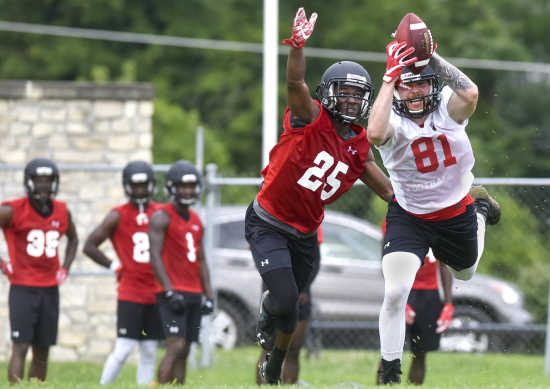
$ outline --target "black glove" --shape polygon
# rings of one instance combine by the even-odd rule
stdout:
[[[184,296],[180,292],[172,290],[169,290],[165,292],[165,297],[168,301],[169,306],[171,310],[175,313],[183,313],[185,308],[184,303]]]
[[[212,313],[214,309],[214,303],[212,299],[208,298],[207,298],[203,300],[201,306],[201,314],[203,315],[207,315]]]

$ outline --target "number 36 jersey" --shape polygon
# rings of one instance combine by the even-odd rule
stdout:
[[[351,126],[357,135],[344,141],[337,133],[332,123],[329,113],[316,101],[320,108],[320,115],[311,123],[299,128],[292,128],[289,108],[286,109],[283,126],[284,130],[277,145],[270,152],[268,165],[262,172],[264,183],[257,199],[260,204],[269,214],[305,234],[315,232],[323,220],[325,204],[333,202],[349,189],[363,172],[370,148],[365,129],[356,125]]]
[[[465,130],[468,121],[459,124],[450,117],[447,111],[447,104],[453,92],[447,85],[442,91],[441,101],[438,110],[428,115],[423,127],[419,127],[415,122],[391,112],[390,123],[395,133],[385,144],[378,146],[384,165],[390,176],[396,199],[400,206],[410,213],[422,215],[438,211],[458,203],[467,195],[473,182],[472,170],[475,161],[471,145]]]
[[[12,206],[13,215],[9,224],[3,228],[4,234],[8,248],[10,260],[13,270],[13,274],[8,276],[11,284],[38,287],[48,287],[57,285],[56,273],[59,268],[58,247],[60,238],[66,233],[69,222],[69,218],[66,203],[53,199],[53,212],[47,217],[41,216],[31,205],[28,197],[2,202],[2,205]]]
[[[156,304],[155,292],[158,285],[150,263],[149,239],[148,234],[149,221],[153,213],[159,209],[160,204],[153,202],[149,202],[147,209],[142,213],[128,202],[112,209],[120,215],[116,230],[110,238],[112,244],[121,263],[122,269],[118,289],[118,300],[144,304]]]

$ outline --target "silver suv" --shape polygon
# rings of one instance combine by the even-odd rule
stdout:
[[[314,319],[320,329],[337,329],[340,335],[349,331],[369,329],[374,330],[383,298],[384,284],[381,269],[381,231],[377,226],[347,214],[333,211],[326,211],[323,223],[324,241],[321,247],[321,269],[312,287],[314,306]],[[216,243],[211,260],[212,281],[217,291],[218,310],[214,318],[214,332],[217,344],[227,349],[252,341],[261,290],[261,279],[256,270],[244,234],[244,217],[246,208],[242,206],[224,206],[216,210],[214,239]],[[456,307],[452,327],[473,326],[478,324],[495,322],[517,324],[531,323],[531,315],[523,308],[523,296],[517,288],[506,281],[479,274],[467,282],[454,280],[453,301]],[[489,334],[458,332],[448,334],[442,338],[441,345],[442,350],[487,351],[490,343]],[[330,344],[330,337],[323,337],[323,343],[338,347],[338,344]],[[357,337],[353,336],[351,340],[353,346],[357,346]],[[333,343],[346,343],[345,339],[338,339]],[[493,344],[491,349],[502,348]]]

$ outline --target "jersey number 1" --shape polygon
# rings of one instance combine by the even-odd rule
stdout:
[[[314,192],[324,183],[321,180],[327,172],[334,164],[334,157],[325,151],[320,151],[314,160],[315,166],[309,167],[297,182],[300,185]],[[338,161],[334,169],[326,179],[326,182],[321,192],[321,199],[326,200],[336,193],[342,182],[336,177],[341,173],[346,174],[350,166],[341,161]],[[326,189],[328,184],[331,188],[328,192]]]
[[[417,168],[421,173],[426,173],[434,171],[439,167],[439,164],[433,140],[429,137],[425,137],[415,140],[411,145],[411,147],[414,155]],[[444,134],[437,137],[442,146],[445,157],[443,161],[445,167],[448,167],[457,163],[456,157],[453,157],[449,142]],[[424,150],[420,150],[420,145],[424,144]]]

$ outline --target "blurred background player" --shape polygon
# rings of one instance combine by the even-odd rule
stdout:
[[[158,342],[163,336],[155,295],[158,285],[150,263],[148,228],[151,216],[160,206],[151,200],[155,192],[155,177],[151,165],[142,161],[134,161],[127,164],[122,173],[122,184],[129,201],[112,209],[91,233],[84,244],[84,253],[97,263],[111,270],[116,276],[119,283],[117,309],[117,337],[114,349],[105,362],[100,383],[107,384],[114,382],[119,375],[126,360],[136,345],[138,345],[140,355],[137,370],[137,384],[148,385],[153,381],[156,353]],[[120,261],[112,260],[98,247],[109,238]]]
[[[198,340],[202,313],[210,314],[213,310],[213,292],[211,287],[209,271],[205,257],[202,243],[203,237],[203,225],[198,215],[190,207],[200,196],[202,186],[200,173],[190,162],[181,160],[171,165],[167,173],[165,186],[170,196],[170,202],[162,205],[152,216],[149,231],[151,247],[151,263],[160,285],[157,296],[163,329],[166,339],[166,350],[158,369],[158,380],[159,384],[168,383],[185,384],[187,363],[191,342]]]
[[[304,290],[310,280],[314,264],[318,259],[317,230],[323,219],[325,205],[334,201],[351,188],[358,178],[367,184],[382,198],[389,202],[393,193],[390,182],[375,162],[364,128],[356,124],[368,117],[373,94],[373,89],[368,72],[359,64],[348,61],[336,62],[325,71],[318,89],[319,101],[313,99],[304,78],[306,69],[303,47],[313,31],[317,14],[307,19],[304,9],[300,8],[294,18],[292,36],[282,42],[290,46],[287,65],[287,106],[283,123],[284,131],[278,142],[270,152],[268,165],[262,172],[264,183],[261,190],[247,210],[245,220],[245,235],[251,249],[256,267],[268,289],[262,296],[256,334],[259,343],[268,353],[267,361],[262,364],[261,375],[266,383],[275,384],[279,382],[284,359],[297,323],[299,294]]]
[[[368,122],[368,138],[379,150],[395,191],[395,200],[389,203],[387,218],[387,233],[384,241],[382,265],[385,282],[384,300],[382,305],[379,322],[383,375],[384,384],[400,383],[401,363],[405,334],[405,310],[407,299],[417,272],[430,247],[437,259],[448,265],[456,278],[466,280],[473,276],[483,252],[486,224],[496,224],[500,217],[500,207],[483,187],[472,187],[474,177],[471,171],[475,160],[470,142],[465,129],[469,119],[476,109],[478,98],[478,87],[465,74],[434,52],[436,45],[432,42],[429,64],[416,74],[409,68],[416,60],[413,47],[406,48],[407,43],[394,41],[387,44],[387,70]],[[446,86],[440,89],[440,81],[444,81]]]
[[[320,246],[323,240],[322,227],[320,226],[317,232],[319,247],[318,261],[313,264],[313,270],[311,278],[304,291],[300,292],[298,304],[298,322],[289,345],[282,369],[282,383],[291,385],[298,384],[304,384],[303,380],[298,381],[300,366],[300,352],[305,342],[313,305],[311,291],[311,287],[320,269]],[[267,352],[263,348],[256,367],[256,383],[259,385],[263,384],[260,369],[263,363],[266,359]],[[263,287],[265,293],[267,288],[264,282]]]
[[[8,380],[12,383],[16,383],[23,379],[27,351],[32,344],[32,358],[27,377],[44,381],[46,377],[49,352],[50,346],[56,344],[57,338],[59,310],[59,292],[58,287],[66,278],[77,251],[78,239],[76,229],[66,203],[54,199],[59,189],[59,170],[53,161],[43,158],[37,158],[30,161],[24,169],[24,187],[28,196],[16,200],[4,201],[0,207],[0,226],[2,226],[9,253],[9,261],[0,258],[2,272],[7,276],[10,282],[9,301],[12,352],[8,367]],[[58,252],[59,241],[63,235],[67,236],[64,264],[60,266]]]
[[[454,309],[452,302],[452,292],[453,276],[446,266],[440,264],[434,257],[430,249],[423,263],[418,271],[407,302],[405,313],[405,319],[407,327],[407,335],[409,339],[412,358],[408,376],[408,382],[417,385],[423,385],[426,369],[426,352],[439,350],[441,334],[449,328],[453,317]],[[377,375],[377,384],[382,384],[382,372],[380,363]],[[443,295],[443,302],[440,297],[438,277],[438,271]],[[386,222],[384,221],[382,230],[385,235]]]

